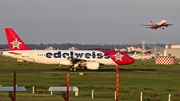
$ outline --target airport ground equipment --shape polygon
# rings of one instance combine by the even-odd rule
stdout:
[[[1,92],[9,92],[9,97],[10,97],[12,101],[15,101],[14,96],[15,98],[14,94],[13,96],[14,88],[13,86],[1,86],[0,89]],[[16,86],[16,91],[20,92],[25,91],[26,91],[26,88],[23,86]]]
[[[8,91],[9,93],[9,97],[10,97],[12,101],[16,101],[16,91],[26,91],[26,88],[22,86],[19,86],[19,88],[16,84],[16,71],[14,71],[14,77],[13,86],[2,86],[0,87],[0,91]],[[13,92],[13,93],[12,94],[12,92]]]
[[[67,96],[67,87],[65,86],[51,86],[53,87],[49,87],[48,91],[52,92],[56,91],[57,92],[58,91],[59,93],[59,91],[63,93],[61,95],[65,100],[66,101],[68,100],[64,98]],[[74,86],[69,86],[69,91],[74,91],[75,92],[75,96],[78,96],[78,91],[79,91],[78,87]]]
[[[61,96],[63,97],[65,101],[69,101],[69,91],[75,91],[75,96],[79,95],[78,94],[79,89],[76,87],[70,87],[70,74],[68,71],[66,74],[66,86],[55,87],[51,87],[50,86],[49,91],[53,92],[51,91],[61,91],[62,92]]]
[[[175,57],[173,56],[159,56],[157,57],[156,58],[156,64],[170,65],[173,65],[174,63],[174,61]]]

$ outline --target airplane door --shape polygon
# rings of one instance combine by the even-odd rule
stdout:
[[[29,61],[34,61],[33,54],[33,52],[29,52]]]

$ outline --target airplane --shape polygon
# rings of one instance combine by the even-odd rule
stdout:
[[[50,64],[67,65],[69,66],[68,70],[71,71],[76,71],[77,69],[77,67],[79,67],[83,69],[96,70],[98,70],[100,65],[113,65],[115,66],[132,64],[136,61],[125,52],[110,50],[31,50],[15,32],[12,28],[5,28],[5,31],[8,43],[9,51],[4,51],[3,54],[4,56],[8,56],[14,58],[24,60],[30,62],[40,63],[45,64]]]
[[[151,19],[150,22],[152,24],[141,24],[141,26],[149,26],[147,27],[146,28],[156,29],[155,30],[158,28],[160,28],[164,29],[164,27],[167,27],[175,24],[167,24],[167,20],[164,19],[162,20],[161,21],[157,23],[153,23],[153,21]]]
[[[151,55],[143,54],[145,55],[141,54],[137,54],[137,52],[133,53],[135,54],[130,55],[132,58],[137,59],[148,59],[146,60],[151,59],[153,59],[153,56]]]

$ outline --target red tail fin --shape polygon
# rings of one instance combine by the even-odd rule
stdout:
[[[29,50],[31,49],[27,46],[26,45],[14,31],[12,28],[5,28],[6,35],[8,43],[9,49],[10,50]]]
[[[154,25],[153,21],[151,19],[150,21],[151,25]]]

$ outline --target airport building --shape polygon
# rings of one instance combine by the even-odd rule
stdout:
[[[164,56],[173,56],[178,59],[180,59],[180,45],[173,45],[167,44],[166,46],[165,44]]]
[[[165,48],[163,47],[156,46],[152,46],[150,47],[151,53],[155,56],[164,56],[164,52]]]

